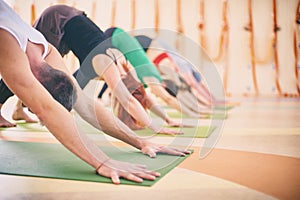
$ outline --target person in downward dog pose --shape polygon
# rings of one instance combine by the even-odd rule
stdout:
[[[159,69],[161,68],[168,67],[173,69],[181,80],[183,79],[183,84],[187,84],[190,90],[202,105],[206,107],[216,106],[233,105],[239,105],[235,102],[230,102],[218,99],[212,95],[204,84],[200,74],[194,67],[192,64],[185,59],[178,53],[176,49],[172,48],[171,45],[167,44],[162,38],[151,38],[145,35],[138,35],[134,37],[140,42],[149,57],[156,65]]]
[[[65,66],[61,57],[55,48],[48,43],[41,33],[35,30],[23,21],[5,2],[0,0],[0,73],[3,80],[11,91],[28,107],[60,142],[73,153],[96,169],[97,174],[111,178],[113,183],[120,184],[120,177],[137,182],[141,182],[145,179],[154,180],[159,174],[155,172],[147,170],[144,166],[118,161],[109,157],[84,133],[77,127],[73,117],[69,112],[73,107],[80,115],[84,119],[89,123],[108,134],[125,142],[141,150],[143,153],[153,157],[159,152],[182,156],[190,152],[186,150],[157,145],[138,137],[126,126],[120,121],[114,118],[110,112],[99,102],[87,97],[82,91],[78,84]],[[65,122],[63,126],[61,124],[62,120]]]
[[[122,119],[132,129],[139,129],[147,126],[157,133],[176,134],[182,132],[164,128],[153,122],[151,118],[147,114],[144,108],[149,108],[171,126],[180,126],[181,124],[174,121],[169,117],[151,97],[143,93],[143,98],[138,101],[126,88],[122,79],[130,77],[128,82],[134,82],[133,94],[139,93],[143,90],[132,74],[135,71],[130,69],[131,73],[128,72],[131,67],[129,62],[125,58],[106,38],[105,34],[84,14],[84,12],[65,5],[58,5],[47,8],[35,22],[34,27],[44,35],[49,42],[57,48],[62,56],[66,55],[70,50],[76,55],[79,60],[81,65],[79,70],[74,74],[81,88],[85,87],[91,79],[103,79],[107,83],[122,106],[119,106],[119,116],[123,116]],[[135,95],[136,97],[142,95]]]
[[[190,112],[184,112],[192,117],[199,117],[199,114],[210,114],[211,112],[210,107],[198,98],[199,94],[193,94],[193,88],[188,82],[192,83],[192,80],[187,80],[182,74],[181,70],[177,64],[169,54],[167,50],[161,46],[156,39],[152,39],[149,37],[144,35],[134,36],[139,42],[149,57],[153,62],[159,71],[162,75],[164,82],[166,86],[166,90],[180,101],[186,108]],[[194,71],[195,76],[198,78],[199,73]],[[190,73],[194,72],[190,68]],[[187,71],[187,69],[184,70]]]
[[[201,113],[193,110],[198,108],[196,107],[191,110],[191,106],[187,106],[183,103],[178,100],[173,94],[168,93],[165,88],[167,84],[162,84],[162,78],[159,72],[156,68],[154,64],[148,57],[142,46],[136,38],[131,36],[119,28],[113,27],[105,31],[105,33],[110,39],[111,37],[112,44],[118,48],[131,63],[135,69],[139,78],[145,87],[149,87],[152,93],[166,102],[166,104],[175,109],[188,115],[196,118],[201,117]],[[172,85],[169,84],[170,87],[172,88]]]

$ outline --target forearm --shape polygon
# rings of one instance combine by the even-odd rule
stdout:
[[[74,108],[83,119],[98,129],[113,137],[125,142],[135,147],[136,148],[141,149],[143,142],[138,136],[116,117],[110,111],[104,107],[100,101],[96,99],[95,100],[83,94],[78,99],[76,103]]]
[[[8,85],[12,90],[38,117],[41,121],[58,140],[67,148],[83,160],[95,168],[101,163],[108,158],[102,151],[91,142],[89,140],[86,135],[82,134],[76,127],[74,120],[70,113],[62,106],[51,97],[51,96],[43,87],[33,76],[29,71],[26,72],[15,68],[7,73],[15,75],[11,76],[3,72],[3,76]],[[9,77],[15,77],[18,76],[18,81]],[[65,122],[63,127],[60,122]],[[30,90],[30,95],[27,94]]]
[[[156,96],[160,98],[169,106],[175,109],[180,111],[180,104],[175,97],[171,96],[162,86],[158,85],[150,85],[151,92]]]
[[[123,108],[135,119],[145,126],[151,128],[151,119],[146,111],[139,101],[133,96],[130,94],[128,90],[122,82],[119,83],[112,91],[114,96],[115,96]]]
[[[79,128],[76,124],[73,117],[64,109],[57,109],[54,105],[53,110],[47,110],[46,116],[37,115],[53,135],[67,148],[72,152],[85,161],[93,167],[96,168],[102,163],[106,161],[108,157],[105,153],[101,151],[99,147],[88,138],[86,134],[83,134]],[[65,122],[62,127],[59,122],[63,121]],[[48,116],[56,116],[49,119],[48,120]]]
[[[22,51],[17,42],[10,34],[5,31],[0,31],[0,43],[2,44],[0,47],[0,73],[7,85],[12,91],[15,94],[30,108],[30,110],[34,112],[56,138],[72,152],[92,166],[96,168],[103,161],[108,158],[100,149],[91,144],[87,137],[79,132],[76,128],[74,121],[70,113],[65,108],[55,101],[42,85],[37,80],[33,75],[27,57],[23,51]],[[61,127],[61,122],[67,122]]]
[[[148,115],[148,114],[141,104],[129,91],[122,80],[119,71],[117,70],[117,66],[111,64],[105,71],[103,74],[104,79],[114,95],[124,109],[134,118],[142,124],[147,127],[155,131],[156,131],[160,128],[153,126],[155,125],[151,124],[151,119]],[[95,63],[95,66],[101,66],[99,60],[99,64]]]
[[[103,127],[103,131],[107,134],[124,142],[138,149],[142,149],[144,143],[142,139],[137,136],[132,130],[121,121],[112,114],[109,110],[105,109],[105,111],[99,111],[102,109],[97,109],[98,105],[97,104],[100,103],[99,101],[98,103],[96,103],[96,111],[97,119],[101,119],[105,115],[107,120],[102,120],[102,122],[100,122],[100,126]]]
[[[113,137],[117,138],[126,142],[137,148],[140,148],[140,141],[134,136],[129,136],[128,133],[134,133],[123,124],[119,125],[113,122],[119,121],[102,105],[100,101],[94,100],[86,96],[83,92],[75,79],[67,69],[59,54],[55,48],[50,45],[50,50],[51,50],[46,58],[47,62],[52,64],[54,66],[58,66],[60,70],[67,72],[72,80],[76,88],[78,96],[77,100],[74,106],[74,108],[84,120],[100,130],[102,130],[107,133]]]
[[[162,105],[159,105],[151,95],[152,94],[146,93],[147,97],[147,108],[150,110],[159,117],[165,121],[167,122],[171,119],[169,117],[161,106]]]

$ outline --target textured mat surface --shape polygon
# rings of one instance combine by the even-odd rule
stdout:
[[[204,114],[199,118],[202,119],[225,119],[227,118],[227,114],[225,112],[223,113],[208,114]],[[190,117],[186,115],[176,111],[171,111],[167,113],[171,118],[190,118]]]
[[[96,182],[111,183],[110,179],[95,174],[94,169],[83,161],[71,153],[60,144],[34,143],[22,142],[0,141],[0,173],[5,174],[40,177],[64,179]],[[112,146],[106,146],[100,148],[111,157],[115,159],[132,163],[138,163],[147,165],[148,169],[157,171],[161,173],[161,176],[154,181],[148,181],[146,180],[142,183],[136,183],[122,179],[121,180],[121,184],[126,184],[144,186],[150,186],[160,180],[165,175],[185,159],[187,157],[180,157],[160,154],[154,159],[144,155],[136,150],[131,148],[123,148]]]
[[[167,127],[170,129],[179,130],[184,133],[183,134],[175,135],[175,136],[176,137],[180,137],[195,138],[205,138],[209,137],[216,127],[212,126],[199,126],[197,127],[191,127],[177,128],[173,128]],[[135,131],[138,135],[143,136],[153,136],[151,135],[160,136],[167,136],[174,137],[173,135],[161,134],[154,134],[152,130],[148,129],[143,129],[145,130],[139,130]]]
[[[175,127],[167,127],[170,129],[179,130],[185,134],[180,135],[176,135],[176,137],[200,138],[205,138],[211,135],[211,134],[215,129],[217,127],[211,126],[199,126],[195,127],[187,127],[181,128]],[[0,130],[7,131],[16,131],[35,132],[48,132],[48,129],[44,126],[43,126],[38,123],[17,123],[17,127],[5,128],[0,128]],[[89,134],[102,134],[104,133],[100,131],[81,119],[79,119],[77,124],[80,129],[86,133]],[[135,131],[138,135],[143,136],[169,136],[171,135],[161,134],[154,134],[154,132],[149,129],[145,129],[141,130]]]

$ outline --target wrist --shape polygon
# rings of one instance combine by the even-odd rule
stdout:
[[[96,172],[97,173],[100,168],[111,159],[109,158],[108,158],[105,160],[97,166],[95,170]]]
[[[168,116],[165,117],[165,122],[168,124],[172,121],[170,117]]]
[[[161,129],[162,128],[152,123],[148,125],[148,129],[149,128],[155,132],[156,133],[160,132]]]

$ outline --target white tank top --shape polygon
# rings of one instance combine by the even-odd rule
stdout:
[[[47,54],[48,50],[48,43],[42,34],[23,21],[19,16],[19,15],[15,13],[11,7],[2,0],[0,0],[0,28],[4,29],[10,33],[15,37],[19,44],[22,49],[25,53],[28,41],[28,40],[33,43],[40,44],[44,45],[44,51],[42,56],[43,60]]]

